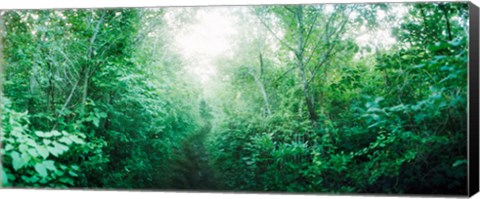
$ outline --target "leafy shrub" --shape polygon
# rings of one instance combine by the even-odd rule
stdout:
[[[30,123],[27,112],[18,112],[10,109],[10,103],[8,99],[4,97],[2,111],[2,133],[1,138],[3,146],[1,150],[3,166],[2,171],[2,182],[4,186],[27,187],[66,187],[74,185],[74,180],[80,171],[77,165],[64,162],[62,159],[72,148],[85,144],[84,140],[85,136],[81,133],[69,133],[65,131],[59,131],[55,130],[44,132],[29,128]]]

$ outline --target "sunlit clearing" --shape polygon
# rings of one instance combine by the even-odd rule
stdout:
[[[207,10],[203,9],[198,11],[196,18],[198,19],[198,23],[193,25],[183,34],[177,36],[176,42],[184,53],[187,55],[203,55],[209,57],[213,57],[220,54],[229,48],[228,40],[228,36],[234,33],[233,19],[228,13],[219,9],[209,9]]]
[[[325,4],[324,7],[324,12],[325,14],[329,14],[333,12],[334,12],[335,7],[334,4]]]
[[[369,30],[367,27],[363,26],[361,28],[355,39],[356,43],[363,49],[369,49],[369,52],[362,51],[356,54],[356,58],[359,58],[364,55],[369,54],[373,54],[377,50],[383,49],[387,49],[394,45],[397,41],[393,36],[391,32],[392,28],[398,26],[402,20],[403,16],[407,13],[407,8],[402,4],[396,3],[398,4],[392,4],[389,10],[386,12],[382,10],[377,10],[377,16],[376,20],[380,22],[380,26],[373,30]],[[387,23],[387,16],[393,14],[391,13],[395,13],[395,20]]]
[[[230,12],[232,8],[211,8],[209,9],[199,9],[195,17],[198,20],[193,24],[186,27],[185,31],[176,35],[175,44],[177,46],[184,57],[191,61],[190,70],[203,84],[207,83],[216,72],[216,67],[212,65],[211,61],[216,57],[228,53],[230,46],[230,39],[235,32],[234,19]]]

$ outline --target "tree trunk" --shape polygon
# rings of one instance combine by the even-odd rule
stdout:
[[[297,48],[296,56],[297,60],[297,68],[298,68],[301,81],[303,90],[303,92],[309,115],[309,118],[314,125],[315,127],[318,117],[318,116],[315,110],[312,96],[309,89],[309,84],[306,75],[304,63],[304,35],[303,12],[303,8],[300,4],[300,6],[298,6],[297,14],[298,26],[297,37],[298,35]]]
[[[254,77],[255,81],[257,84],[263,97],[267,114],[269,116],[272,114],[270,105],[269,101],[268,96],[265,89],[262,77],[263,77],[263,75],[264,67],[262,54],[260,52],[259,56],[260,66],[260,74],[258,78],[255,74]]]
[[[86,68],[84,75],[83,90],[82,94],[81,109],[81,115],[83,116],[85,109],[86,100],[88,92],[88,89],[89,69],[87,66],[87,70]]]
[[[91,71],[90,65],[94,55],[94,45],[98,32],[99,34],[100,26],[104,19],[105,14],[104,12],[96,25],[92,36],[90,39],[90,44],[87,53],[87,62],[89,65],[83,67],[86,67],[84,75],[84,81],[82,97],[81,108],[81,114],[83,117],[85,106],[86,100],[88,92],[88,84],[89,78]]]
[[[450,41],[452,40],[452,36],[451,31],[450,24],[448,16],[448,12],[446,8],[446,5],[442,4],[440,4],[440,7],[442,10],[443,11],[446,22],[448,37]]]

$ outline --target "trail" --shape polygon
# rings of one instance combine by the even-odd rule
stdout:
[[[209,166],[208,161],[208,155],[205,146],[205,141],[206,135],[210,132],[211,128],[209,124],[201,128],[201,129],[189,136],[183,141],[179,151],[176,152],[178,158],[174,165],[173,171],[174,173],[172,180],[172,185],[174,189],[203,190],[212,190],[216,187],[214,183],[213,174],[212,170]]]

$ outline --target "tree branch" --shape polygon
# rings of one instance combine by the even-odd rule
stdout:
[[[296,53],[296,50],[289,45],[283,40],[276,35],[274,31],[270,28],[264,20],[257,14],[258,15],[256,15],[259,20],[270,33],[283,45],[290,50]]]
[[[325,31],[324,29],[323,34],[325,38],[326,41],[327,39],[327,43],[329,43],[328,41],[330,38],[329,34],[330,24],[333,20],[332,18],[336,17],[337,13],[335,11],[329,18],[327,21],[327,23],[325,25]],[[321,42],[319,41],[317,41],[315,45],[307,59],[305,63],[305,65],[307,65],[309,64],[311,59],[315,53]]]
[[[336,45],[335,44],[339,39],[340,35],[340,31],[341,33],[345,27],[347,22],[348,22],[348,18],[344,20],[340,28],[329,36],[330,38],[332,35],[336,35],[335,38],[335,39],[331,44],[330,42],[330,47],[326,53],[322,56],[322,60],[318,62],[318,63],[315,67],[312,73],[312,75],[309,81],[308,80],[309,84],[316,76],[318,69],[325,64],[328,59],[331,55],[331,53],[333,49]]]
[[[297,66],[294,66],[292,67],[286,71],[281,75],[279,75],[281,76],[277,78],[274,82],[275,84],[283,78],[290,72],[294,70],[296,67]]]
[[[310,38],[312,31],[313,33],[313,28],[316,24],[317,18],[318,20],[318,14],[319,16],[318,12],[315,12],[315,15],[313,21],[310,26],[305,39],[305,47],[308,42]]]

